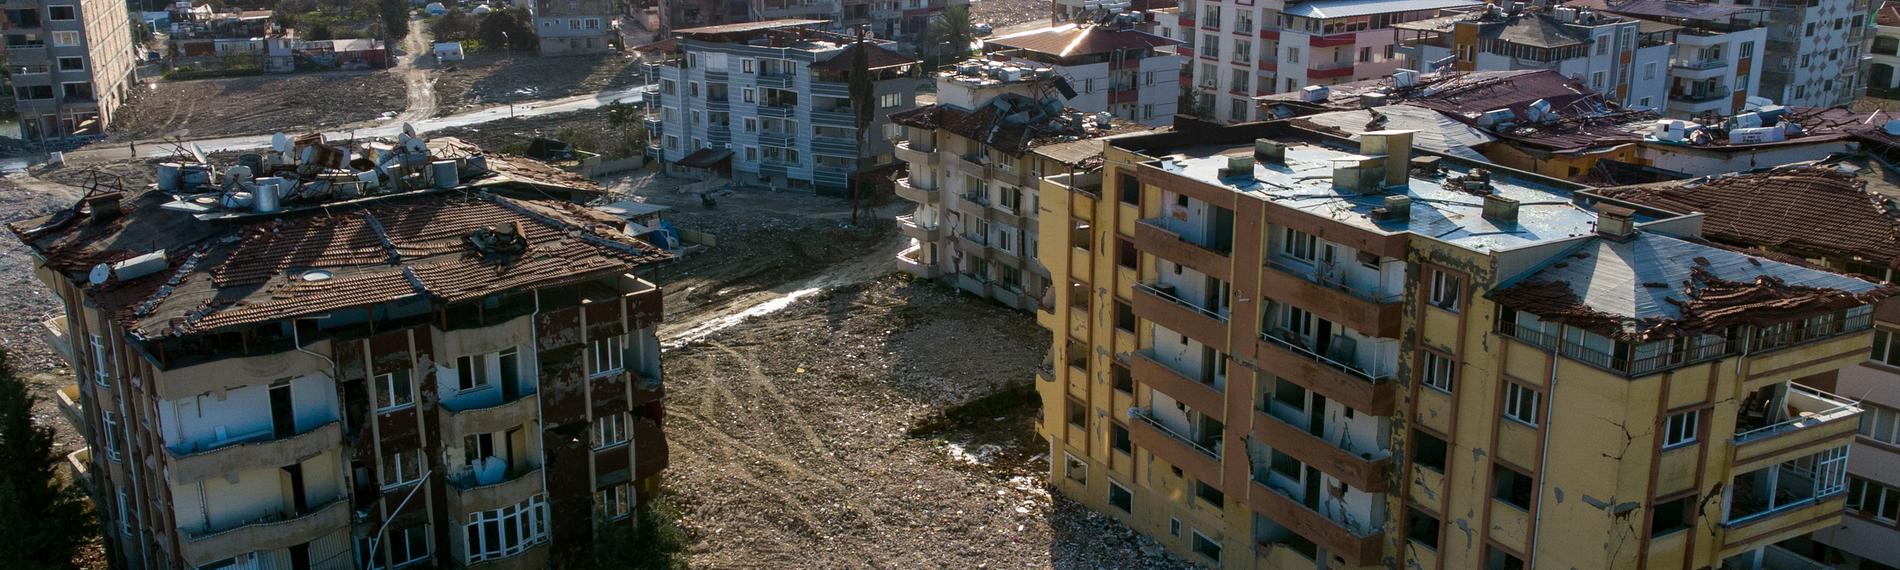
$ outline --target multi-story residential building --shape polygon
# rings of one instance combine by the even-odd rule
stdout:
[[[1631,80],[1640,96],[1626,101],[1626,107],[1656,111],[1667,116],[1678,118],[1711,116],[1725,117],[1742,111],[1747,99],[1758,94],[1762,72],[1761,55],[1766,53],[1767,30],[1762,22],[1768,10],[1750,6],[1664,0],[1613,3],[1606,0],[1577,0],[1566,4],[1571,7],[1596,10],[1680,27],[1666,38],[1673,44],[1673,53],[1663,62],[1645,61],[1634,71]],[[1665,76],[1668,93],[1667,101],[1656,99],[1647,84]],[[1662,29],[1651,22],[1649,29]]]
[[[72,363],[88,451],[78,456],[116,568],[391,568],[400,566],[525,568],[574,567],[597,527],[628,517],[634,504],[654,493],[667,459],[657,327],[662,315],[660,289],[635,275],[668,254],[623,232],[626,223],[580,204],[602,192],[586,181],[526,159],[491,155],[455,141],[404,139],[399,145],[355,149],[395,155],[385,176],[376,171],[324,175],[325,188],[303,185],[277,199],[190,200],[208,187],[198,176],[160,176],[159,186],[131,192],[99,188],[71,209],[9,226],[34,254],[38,273],[64,306],[46,325],[52,345]],[[219,182],[269,193],[292,186],[230,167]],[[295,151],[265,158],[297,163]]]
[[[1623,106],[1643,110],[1662,109],[1669,84],[1664,71],[1670,68],[1678,26],[1620,16],[1586,8],[1558,7],[1547,11],[1529,10],[1510,12],[1495,6],[1465,14],[1396,26],[1408,68],[1431,71],[1443,68],[1456,71],[1551,70],[1575,79]],[[1726,77],[1713,82],[1696,83],[1693,97],[1729,96]]]
[[[906,45],[914,44],[927,29],[929,20],[952,5],[969,5],[967,0],[668,0],[663,2],[660,11],[664,28],[673,29],[714,26],[780,19],[810,19],[823,21],[813,26],[841,35],[850,35],[862,26],[876,38],[896,41]]]
[[[605,53],[612,50],[618,38],[616,20],[623,14],[623,4],[610,0],[536,0],[533,5],[533,25],[539,41],[538,49],[539,55],[550,56]]]
[[[1565,182],[1452,157],[1414,155],[1409,131],[1365,131],[1354,144],[1273,122],[1109,139],[1101,170],[1044,178],[1039,259],[1052,273],[1056,302],[1037,317],[1054,335],[1051,364],[1039,373],[1039,434],[1049,440],[1055,488],[1202,563],[1224,568],[1494,568],[1761,567],[1787,553],[1773,543],[1839,523],[1847,492],[1846,462],[1861,410],[1850,402],[1797,384],[1865,361],[1875,307],[1893,288],[1702,243],[1699,216],[1661,216],[1582,201]]]
[[[919,61],[889,50],[887,42],[864,42],[812,28],[821,20],[777,20],[678,30],[674,55],[659,67],[661,157],[670,172],[714,171],[727,174],[740,183],[815,190],[821,194],[844,195],[854,173],[892,162],[892,140],[901,137],[901,129],[889,122],[887,114],[914,107],[916,82],[911,70]],[[866,50],[866,62],[877,76],[874,92],[876,109],[861,146],[847,80],[858,49]]]
[[[1848,174],[1832,164],[1794,166],[1765,171],[1712,177],[1685,184],[1662,184],[1605,188],[1590,193],[1638,207],[1670,212],[1704,213],[1705,236],[1720,243],[1800,258],[1817,266],[1892,282],[1900,262],[1900,240],[1893,231],[1900,223],[1892,204],[1900,189],[1884,180],[1879,163],[1864,160],[1851,163],[1860,174]],[[1851,449],[1846,516],[1838,524],[1815,530],[1811,547],[1789,549],[1843,569],[1900,568],[1900,434],[1900,389],[1900,315],[1891,301],[1875,312],[1876,328],[1871,361],[1841,369],[1834,382],[1816,381],[1813,385],[1854,400],[1862,408],[1857,439]],[[1829,228],[1826,232],[1787,232],[1796,227]]]
[[[138,54],[133,44],[126,4],[110,0],[22,0],[4,5],[6,61],[20,119],[23,139],[35,142],[102,135],[134,84]]]
[[[1874,89],[1889,90],[1900,88],[1900,74],[1896,74],[1896,69],[1900,67],[1900,2],[1888,1],[1883,3],[1875,16],[1876,30],[1868,51],[1870,63],[1867,83],[1867,87]]]
[[[896,146],[897,157],[908,164],[908,177],[896,182],[896,195],[917,205],[912,212],[898,217],[899,228],[914,241],[899,256],[900,268],[924,278],[940,278],[967,291],[1025,310],[1048,301],[1049,269],[1035,263],[1040,215],[1038,180],[1044,176],[1073,170],[1100,156],[1100,145],[1090,139],[1147,129],[1136,123],[1119,122],[1105,112],[1087,113],[1062,107],[1062,94],[1052,69],[972,60],[936,75],[938,103],[893,115],[890,120],[906,129],[906,138]]]
[[[1190,56],[1193,113],[1220,122],[1242,122],[1256,119],[1252,96],[1300,90],[1306,86],[1335,84],[1392,75],[1400,66],[1392,25],[1436,17],[1442,9],[1483,6],[1475,0],[1322,0],[1294,3],[1274,1],[1254,3],[1224,2],[1217,0],[1182,0],[1178,12],[1156,15],[1157,28],[1186,43],[1178,51]]]
[[[1783,105],[1795,107],[1828,107],[1849,105],[1866,91],[1867,64],[1862,57],[1872,30],[1876,5],[1870,0],[1772,0],[1758,5],[1773,10],[1767,15],[1768,33],[1759,94]]]
[[[1136,30],[1133,19],[1123,14],[1108,24],[1066,25],[985,40],[990,59],[1034,66],[1046,66],[1065,79],[1075,94],[1065,102],[1071,109],[1087,112],[1107,111],[1124,120],[1156,126],[1172,124],[1180,93],[1180,77],[1187,58],[1170,52],[1179,42]]]

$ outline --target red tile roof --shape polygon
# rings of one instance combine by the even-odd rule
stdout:
[[[1876,265],[1900,268],[1900,211],[1889,197],[1868,191],[1865,179],[1825,166],[1796,166],[1761,172],[1733,174],[1689,181],[1608,188],[1593,191],[1603,196],[1677,213],[1704,212],[1703,235],[1711,240],[1737,245],[1766,248],[1813,258],[1857,258]]]
[[[1880,26],[1891,26],[1900,27],[1900,1],[1892,0],[1886,0],[1876,14],[1876,23]]]

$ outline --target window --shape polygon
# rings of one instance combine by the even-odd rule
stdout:
[[[1647,62],[1644,67],[1644,79],[1649,80],[1655,78],[1657,67],[1657,62]]]
[[[53,43],[56,47],[71,47],[80,45],[80,36],[78,32],[70,31],[56,31],[52,33]]]
[[[1739,57],[1744,58],[1749,58],[1753,56],[1754,49],[1754,45],[1751,41],[1740,44]]]
[[[83,57],[57,57],[58,69],[61,71],[83,71],[85,68]]]
[[[1700,410],[1691,410],[1671,415],[1667,419],[1665,429],[1664,449],[1690,444],[1696,442]]]
[[[76,12],[74,7],[69,5],[61,6],[48,6],[49,19],[56,21],[66,21],[76,19]]]
[[[1502,465],[1494,464],[1493,469],[1493,476],[1494,498],[1521,509],[1528,510],[1531,500],[1533,489],[1533,483],[1530,477]]]
[[[1111,448],[1112,450],[1132,455],[1133,448],[1129,430],[1120,424],[1111,422],[1110,430],[1111,432]]]
[[[1086,430],[1087,416],[1086,406],[1081,402],[1070,398],[1067,402],[1068,413],[1067,416],[1069,425]]]
[[[414,397],[413,389],[409,370],[401,369],[390,373],[381,374],[376,376],[375,385],[377,392],[377,405],[378,411],[390,411],[413,405]]]
[[[742,101],[745,103],[756,103],[756,89],[748,87],[742,89]],[[747,118],[748,121],[752,121],[754,118]]]
[[[118,442],[118,421],[115,412],[107,411],[102,414],[104,432],[101,437],[103,438],[107,457],[114,462],[120,462],[122,458]]]
[[[742,73],[754,73],[755,69],[756,59],[746,58],[741,60]]]
[[[357,539],[357,557],[360,563],[359,567],[374,569],[386,568],[382,563],[382,554],[386,553],[391,564],[388,568],[398,568],[410,565],[430,558],[431,552],[429,541],[428,524],[423,524],[397,529],[391,529],[384,540],[377,542],[367,537]],[[374,542],[374,552],[370,551]]]
[[[887,109],[900,106],[902,102],[900,93],[886,93],[878,96],[878,109]]]
[[[384,455],[382,469],[382,480],[384,489],[391,489],[419,481],[423,467],[421,450],[395,452]]]
[[[1454,369],[1452,360],[1435,352],[1425,351],[1423,355],[1423,365],[1421,369],[1421,380],[1424,385],[1445,392],[1451,392],[1453,388]]]
[[[631,513],[631,489],[629,484],[623,483],[604,488],[596,492],[596,506],[605,517],[610,520],[617,520],[625,518]]]
[[[1423,511],[1413,507],[1407,507],[1406,535],[1409,540],[1421,546],[1435,550],[1439,543],[1440,523],[1437,518]]]
[[[1068,479],[1087,485],[1087,473],[1088,467],[1087,463],[1071,454],[1065,452],[1064,455],[1065,460],[1064,464],[1065,468],[1064,473]]]
[[[121,533],[129,536],[133,534],[133,527],[131,523],[132,516],[128,508],[127,494],[126,490],[122,489],[117,491],[117,511],[119,524]]]
[[[1217,564],[1221,562],[1221,544],[1217,541],[1211,539],[1201,533],[1197,529],[1192,532],[1192,550],[1196,553]]]
[[[111,360],[109,351],[100,335],[95,334],[91,336],[93,351],[92,366],[95,372],[95,380],[98,385],[108,388],[112,386]]]
[[[1224,493],[1216,487],[1205,482],[1197,480],[1195,485],[1196,497],[1212,505],[1218,509],[1224,509]]]
[[[1671,501],[1656,503],[1651,509],[1651,536],[1655,537],[1690,528],[1695,496],[1679,498]]]
[[[91,100],[93,97],[92,85],[88,82],[61,82],[62,97],[66,99],[83,100]]]
[[[1358,62],[1363,63],[1372,61],[1372,51],[1371,47],[1360,47]]]
[[[1300,63],[1300,48],[1290,48],[1287,52],[1287,63],[1292,64]],[[1292,80],[1288,79],[1290,85],[1292,84]]]
[[[1113,388],[1124,393],[1132,393],[1133,389],[1133,384],[1131,371],[1127,367],[1123,366],[1118,363],[1113,363],[1111,367],[1113,374]]]
[[[1442,473],[1444,472],[1449,453],[1448,444],[1444,440],[1430,434],[1413,429],[1412,436],[1412,458],[1415,463]]]
[[[1132,514],[1132,491],[1116,482],[1111,479],[1108,483],[1109,487],[1108,492],[1108,501],[1109,505],[1126,513]]]
[[[1874,335],[1871,360],[1878,363],[1893,366],[1900,366],[1900,334],[1884,329],[1876,329]]]
[[[1120,175],[1119,189],[1120,201],[1125,204],[1139,206],[1141,199],[1141,185],[1139,179],[1133,175],[1124,173]]]
[[[1486,570],[1522,570],[1526,567],[1522,559],[1494,547],[1487,547]]]
[[[471,513],[465,534],[467,548],[465,564],[469,564],[516,555],[547,539],[544,495],[535,495],[519,504],[506,506],[495,510]]]
[[[595,425],[593,446],[595,450],[605,449],[624,444],[629,441],[629,414],[623,413],[602,416],[595,419]]]
[[[1851,478],[1846,504],[1846,508],[1888,523],[1893,523],[1900,519],[1900,490],[1880,483],[1857,478]]]
[[[1514,382],[1507,382],[1506,387],[1504,416],[1508,418],[1533,426],[1537,426],[1538,416],[1538,407],[1541,394],[1534,389]]]
[[[489,387],[489,382],[486,358],[481,355],[457,357],[456,373],[457,377],[457,388],[461,391],[468,391]]]
[[[1116,328],[1123,331],[1134,332],[1136,328],[1137,320],[1131,305],[1118,300],[1113,302],[1116,308]]]
[[[1845,490],[1849,452],[1847,445],[1821,451],[1811,458],[1815,459],[1814,476],[1814,493],[1816,497],[1831,495]]]
[[[1462,284],[1461,278],[1446,271],[1434,269],[1432,273],[1430,295],[1430,301],[1432,305],[1446,310],[1455,312],[1458,310]]]
[[[591,340],[587,352],[588,373],[590,377],[604,375],[618,372],[623,369],[626,343],[626,337],[623,335]]]
[[[1139,269],[1139,251],[1132,241],[1118,237],[1116,241],[1117,249],[1117,260],[1120,267],[1131,269]]]
[[[1315,236],[1289,227],[1283,228],[1282,253],[1296,259],[1308,262],[1314,261],[1317,248],[1317,241]]]
[[[1896,432],[1900,425],[1900,411],[1863,402],[1861,406],[1867,410],[1861,414],[1859,422],[1859,434],[1870,439],[1884,443],[1893,444],[1900,444],[1900,432]]]

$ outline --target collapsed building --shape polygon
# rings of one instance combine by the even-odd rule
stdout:
[[[627,519],[634,505],[652,496],[667,460],[660,354],[655,332],[662,315],[661,290],[639,274],[669,258],[663,250],[628,235],[626,220],[581,205],[601,192],[592,183],[532,160],[489,153],[454,139],[425,140],[406,133],[394,141],[325,141],[322,136],[277,137],[271,150],[219,165],[195,151],[158,166],[157,184],[137,190],[98,184],[70,208],[9,226],[34,253],[38,274],[64,305],[45,325],[49,342],[72,364],[86,447],[71,458],[93,498],[116,563],[132,567],[388,568],[427,561],[439,567],[572,567],[601,522]]]

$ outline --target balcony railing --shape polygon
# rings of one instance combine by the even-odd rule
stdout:
[[[1688,103],[1698,103],[1718,101],[1729,97],[1732,92],[1716,90],[1701,92],[1694,92],[1686,94],[1682,93],[1672,93],[1668,96],[1670,100]]]
[[[1854,417],[1862,411],[1854,402],[1833,394],[1791,383],[1786,405],[1794,410],[1796,417],[1736,433],[1733,440],[1737,445],[1755,440]]]
[[[1170,436],[1190,448],[1214,460],[1219,460],[1219,455],[1212,449],[1197,443],[1193,438],[1175,431],[1152,416],[1151,412],[1145,409],[1137,408],[1132,408],[1128,411],[1131,417],[1153,427],[1161,432]]]
[[[1716,58],[1710,58],[1708,59],[1677,61],[1672,66],[1680,69],[1699,70],[1703,70],[1719,68],[1728,65],[1724,59]]]
[[[1185,299],[1172,295],[1173,287],[1169,286],[1163,288],[1147,283],[1137,283],[1133,286],[1139,290],[1152,294],[1181,306],[1189,309],[1203,316],[1225,323],[1229,321],[1228,316],[1219,313],[1202,307]]]
[[[1342,371],[1368,382],[1378,382],[1392,378],[1390,373],[1375,373],[1353,365],[1342,363],[1315,352],[1305,347],[1304,342],[1298,339],[1284,339],[1270,332],[1263,332],[1260,337],[1264,340],[1289,350],[1332,368]]]
[[[275,439],[271,430],[267,429],[230,438],[224,441],[201,445],[167,447],[168,465],[166,471],[169,481],[176,484],[186,484],[224,475],[236,468],[285,465],[314,457],[341,444],[341,423],[337,420],[331,420],[305,431]]]
[[[1314,284],[1341,291],[1365,301],[1380,304],[1389,304],[1403,302],[1404,292],[1389,294],[1381,293],[1375,290],[1370,291],[1346,285],[1343,278],[1330,280],[1323,277],[1315,266],[1278,257],[1270,257],[1266,260],[1269,267],[1300,278]]]

